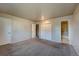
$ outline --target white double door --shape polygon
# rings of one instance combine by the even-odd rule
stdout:
[[[40,24],[39,35],[40,38],[43,39],[48,40],[52,40],[52,28],[50,27],[52,27],[50,23],[45,23],[47,24]]]

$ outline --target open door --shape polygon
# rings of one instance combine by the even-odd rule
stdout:
[[[61,39],[62,43],[64,43],[68,44],[69,43],[68,34],[68,21],[62,21],[61,24]]]

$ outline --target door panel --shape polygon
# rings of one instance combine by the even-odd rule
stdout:
[[[51,40],[51,24],[47,23],[45,24],[41,24],[40,27],[40,38],[43,39],[47,40]]]

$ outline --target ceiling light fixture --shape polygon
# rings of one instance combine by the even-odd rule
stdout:
[[[41,20],[44,20],[46,18],[43,16],[41,16]]]

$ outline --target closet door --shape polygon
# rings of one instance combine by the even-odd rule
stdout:
[[[47,23],[49,24],[45,24],[45,33],[46,31],[45,35],[47,40],[52,40],[51,37],[52,35],[51,26],[52,28],[51,24]]]
[[[11,19],[6,18],[4,17],[0,17],[0,45],[2,45],[11,43],[12,33],[12,23]]]
[[[26,40],[32,38],[32,24],[28,21],[21,19],[14,19],[13,22],[13,41],[12,42],[14,43]]]
[[[45,24],[40,24],[39,31],[39,38],[42,39],[46,39],[45,33],[46,35],[45,28]]]
[[[47,24],[41,24],[40,27],[40,35],[39,35],[41,39],[49,40],[53,40],[51,38],[52,33],[51,28],[51,24],[49,23],[45,23]]]

